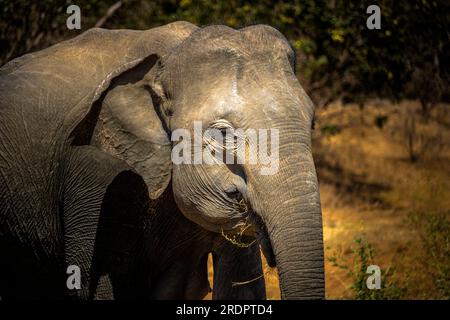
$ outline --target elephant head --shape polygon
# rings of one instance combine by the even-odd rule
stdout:
[[[85,246],[82,256],[92,255],[93,248],[81,244],[81,239],[95,239],[95,232],[85,237],[82,228],[74,227],[74,234],[66,235],[80,220],[80,206],[98,214],[108,186],[123,183],[123,190],[115,194],[139,193],[129,188],[144,188],[151,200],[157,200],[171,182],[176,204],[186,217],[209,231],[226,234],[244,233],[256,237],[270,265],[278,268],[282,297],[287,299],[324,298],[324,284],[322,225],[318,185],[311,150],[311,129],[314,107],[295,76],[295,55],[285,38],[273,28],[261,25],[236,30],[223,26],[213,26],[200,29],[188,23],[179,22],[147,31],[113,30],[94,30],[46,50],[9,62],[1,71],[0,94],[3,98],[0,131],[10,133],[12,123],[26,134],[32,129],[35,134],[7,165],[11,174],[1,175],[0,186],[18,186],[13,175],[31,164],[48,163],[36,176],[22,176],[24,183],[39,180],[33,194],[16,189],[1,197],[7,203],[14,203],[13,196],[27,200],[29,220],[39,215],[56,229],[55,241],[62,236],[57,233],[64,229],[66,260],[81,259],[76,253],[67,254],[69,242],[76,248]],[[277,166],[268,175],[266,163],[248,161],[201,163],[173,163],[174,151],[178,145],[173,136],[181,131],[195,136],[195,126],[200,123],[202,132],[213,129],[236,138],[240,129],[266,130],[279,133],[271,138],[271,155]],[[201,134],[200,148],[182,156],[188,158],[207,148],[214,148],[220,141]],[[24,223],[15,220],[12,205],[3,214],[8,225]],[[9,149],[17,147],[7,141],[0,146],[0,154],[10,156]],[[37,192],[53,193],[58,201],[42,201]],[[59,252],[58,246],[43,246],[46,257]],[[251,144],[244,137],[242,151],[248,155],[252,153]],[[64,213],[63,227],[59,227],[60,220],[51,215],[51,210]],[[40,239],[38,230],[33,243],[48,243],[49,239]],[[225,154],[236,155],[223,143]],[[131,195],[130,206],[140,208]],[[124,174],[131,173],[133,178],[124,179]],[[87,220],[97,215],[86,214]],[[24,117],[34,122],[28,125]],[[18,155],[28,154],[28,159]]]
[[[264,174],[264,164],[249,161],[207,164],[204,158],[201,163],[181,163],[173,165],[172,172],[173,190],[176,201],[180,209],[187,218],[214,232],[236,233],[250,225],[258,239],[269,264],[278,267],[282,298],[324,298],[323,246],[321,214],[318,185],[311,150],[311,130],[314,108],[295,76],[295,56],[286,39],[276,30],[267,26],[253,26],[237,31],[224,26],[213,26],[198,30],[161,60],[156,69],[148,78],[148,85],[163,122],[172,135],[178,130],[185,130],[195,136],[195,122],[201,123],[203,132],[213,129],[228,133],[233,138],[238,129],[263,129],[278,130],[278,146],[273,145],[272,155],[278,154],[275,172]],[[194,146],[187,158],[193,160],[198,153],[211,146],[212,142],[203,136],[198,151]],[[250,146],[244,137],[244,153],[248,155]],[[230,152],[224,142],[223,147],[225,153]]]

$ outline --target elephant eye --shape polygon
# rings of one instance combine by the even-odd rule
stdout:
[[[219,149],[233,152],[236,148],[237,135],[235,130],[231,123],[223,119],[221,119],[216,121],[209,126],[208,131],[206,143],[215,150],[219,150]],[[216,135],[219,134],[219,136]]]
[[[227,129],[223,128],[219,129],[220,133],[221,131],[222,137],[224,137],[225,138],[227,134]]]
[[[210,128],[218,130],[222,132],[226,132],[226,130],[234,130],[234,129],[231,123],[226,120],[222,119],[219,119],[210,125]]]
[[[220,119],[210,125],[209,128],[211,130],[215,130],[220,132],[221,134],[223,139],[227,139],[233,137],[234,135],[234,129],[231,123],[223,119]]]

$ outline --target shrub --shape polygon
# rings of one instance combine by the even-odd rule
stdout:
[[[400,299],[406,295],[406,288],[401,286],[393,280],[395,273],[394,268],[390,267],[381,270],[381,289],[368,289],[366,283],[369,274],[366,273],[368,266],[372,265],[376,265],[375,252],[373,246],[362,237],[354,239],[355,246],[351,248],[352,252],[352,266],[339,262],[339,258],[335,256],[328,258],[332,265],[347,271],[347,273],[352,279],[352,284],[350,288],[353,293],[353,298],[357,300],[393,300]]]

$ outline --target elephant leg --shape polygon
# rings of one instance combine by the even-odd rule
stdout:
[[[96,300],[114,300],[114,294],[113,290],[112,281],[108,273],[103,275],[101,275],[98,279],[97,285],[95,289],[95,293],[93,295],[93,299]]]
[[[224,300],[228,299],[251,300],[262,300],[266,298],[265,285],[259,247],[256,242],[251,246],[244,248],[239,247],[225,240],[221,240],[219,245],[214,248],[213,255],[214,278],[212,299]]]
[[[111,184],[119,179],[123,180],[128,176],[128,180],[132,179],[133,174],[125,163],[110,156],[91,146],[74,147],[67,161],[64,174],[65,182],[60,199],[63,199],[63,214],[65,258],[66,268],[71,265],[79,267],[81,278],[81,288],[68,290],[68,295],[74,298],[83,299],[96,298],[113,298],[111,280],[103,275],[99,267],[101,259],[94,256],[100,256],[95,248],[98,235],[98,228],[105,206],[104,199]],[[125,189],[121,192],[126,194]]]
[[[103,291],[108,288],[112,288],[113,299],[132,299],[145,298],[149,292],[147,279],[149,270],[142,267],[142,252],[144,243],[144,233],[149,225],[149,205],[148,190],[144,181],[139,175],[129,171],[120,173],[108,187],[102,204],[95,242],[92,266],[92,271],[96,278],[91,284],[98,285],[94,298],[105,299]]]
[[[199,260],[199,264],[183,261],[179,261],[175,263],[167,270],[159,276],[152,286],[152,290],[151,299],[156,299],[169,300],[173,299],[178,300],[202,300],[210,291],[210,287],[207,275],[207,254]]]
[[[193,270],[192,271],[188,278],[188,281],[185,288],[184,298],[190,300],[197,300],[202,299],[211,291],[210,284],[208,278],[208,254],[205,253],[201,259],[200,259],[198,267]]]

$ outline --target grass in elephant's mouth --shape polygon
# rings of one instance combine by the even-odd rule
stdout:
[[[237,203],[241,209],[241,213],[244,217],[235,230],[225,233],[222,228],[221,233],[222,237],[237,247],[242,248],[247,248],[257,243],[259,244],[263,253],[267,260],[269,266],[275,266],[275,259],[270,239],[265,225],[260,216],[252,210],[251,206],[243,198]],[[243,239],[249,236],[255,238],[254,240],[249,242]]]
[[[245,214],[247,214],[249,212],[248,207],[248,205],[244,199],[242,198],[237,204],[237,209],[240,213]]]
[[[251,246],[255,243],[256,243],[256,239],[248,243],[243,242],[242,239],[244,235],[245,230],[252,226],[251,224],[246,221],[244,223],[240,225],[239,229],[240,229],[237,233],[231,234],[226,234],[222,228],[221,233],[222,237],[234,245],[241,248],[247,248]]]
[[[279,291],[278,281],[278,277],[275,266],[273,251],[269,237],[265,226],[262,220],[253,210],[249,210],[250,206],[242,198],[239,204],[245,214],[245,217],[237,229],[231,233],[226,234],[222,228],[221,233],[223,238],[231,243],[235,246],[241,248],[247,248],[255,245],[259,245],[264,268],[262,274],[254,278],[244,281],[236,282],[232,282],[232,287],[246,285],[264,277],[266,280],[266,287],[268,278],[271,283],[276,283],[275,287],[267,297],[275,297],[275,299],[279,299],[279,294],[277,295]],[[249,242],[248,239],[255,237],[254,240]],[[246,231],[250,231],[247,235]],[[274,277],[277,281],[273,281]],[[267,287],[274,287],[270,285]]]
[[[234,206],[237,211],[244,217],[235,230],[226,233],[222,228],[221,233],[222,237],[234,245],[241,248],[245,248],[249,247],[254,244],[256,240],[247,243],[242,240],[245,235],[246,230],[250,234],[254,232],[252,232],[253,226],[249,218],[251,212],[247,203],[244,198],[240,197],[239,201],[236,201]]]
[[[247,248],[253,245],[256,241],[256,239],[249,243],[241,242],[240,236],[238,235],[227,235],[222,229],[222,237],[226,238],[224,239],[230,242],[237,247],[242,248]]]

